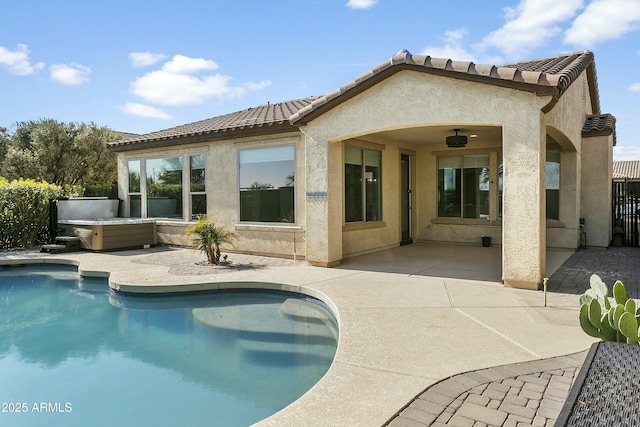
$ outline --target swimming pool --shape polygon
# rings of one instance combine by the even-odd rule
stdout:
[[[318,301],[285,292],[238,291],[147,297],[116,293],[108,289],[106,279],[80,278],[75,267],[30,265],[0,269],[0,425],[25,426],[43,425],[140,426],[210,425],[242,426],[254,423],[280,410],[309,390],[328,370],[336,351],[338,332],[334,318]]]

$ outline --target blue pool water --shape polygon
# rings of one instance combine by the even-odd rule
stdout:
[[[280,410],[306,392],[326,373],[335,355],[338,334],[335,320],[320,304],[285,293],[249,291],[222,292],[184,296],[142,297],[119,294],[109,290],[105,279],[80,278],[74,267],[50,266],[0,267],[0,426],[243,426],[252,424]]]

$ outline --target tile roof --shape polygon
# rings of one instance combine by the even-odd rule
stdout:
[[[123,138],[110,144],[110,149],[114,151],[124,151],[130,149],[143,148],[139,146],[144,143],[144,147],[152,147],[169,145],[173,143],[175,139],[180,138],[180,143],[197,142],[203,140],[227,139],[239,136],[245,136],[255,134],[266,134],[298,130],[288,120],[290,116],[316,99],[316,97],[305,98],[272,104],[268,104],[192,123],[142,135],[128,134],[123,134]]]
[[[610,114],[600,114],[596,115],[591,115],[586,117],[582,130],[582,136],[588,136],[613,135],[613,145],[616,145],[616,134],[615,130],[616,120],[614,116]]]
[[[613,179],[623,179],[640,180],[640,161],[613,161]]]
[[[407,69],[534,92],[543,95],[552,95],[549,109],[583,71],[587,69],[592,96],[592,110],[598,115],[600,111],[593,54],[589,51],[580,52],[524,62],[499,66],[475,64],[471,62],[432,57],[427,55],[414,55],[403,49],[391,58],[334,91],[320,97],[311,97],[273,104],[269,104],[160,131],[141,135],[127,135],[109,145],[112,151],[122,151],[139,148],[173,145],[179,137],[181,143],[187,143],[245,136],[266,134],[297,130],[298,126],[304,124],[344,101],[367,89],[396,72]]]
[[[443,58],[436,58],[426,55],[414,55],[403,49],[391,58],[334,91],[319,98],[289,118],[293,124],[304,124],[331,108],[370,87],[390,75],[403,69],[409,69],[461,79],[530,91],[540,94],[552,94],[555,102],[584,70],[588,69],[592,87],[592,106],[594,112],[599,113],[599,101],[597,97],[597,88],[593,53],[589,51],[580,52],[502,66],[474,64],[473,62],[459,61]]]

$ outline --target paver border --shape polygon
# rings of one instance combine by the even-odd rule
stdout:
[[[582,366],[587,355],[588,349],[580,352],[562,356],[503,365],[460,373],[441,380],[431,385],[422,391],[390,418],[383,426],[395,427],[400,426],[422,426],[426,425],[441,426],[446,425],[439,421],[446,409],[452,407],[457,411],[461,408],[457,401],[470,390],[480,386],[488,386],[493,383],[499,382],[524,376],[573,368],[577,371]],[[501,425],[505,422],[506,416],[495,424],[486,423],[483,425]],[[477,414],[485,408],[477,404]],[[560,413],[560,408],[553,412]]]

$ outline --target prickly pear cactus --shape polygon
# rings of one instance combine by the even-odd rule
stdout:
[[[607,285],[595,274],[590,277],[590,288],[580,298],[580,308],[579,321],[584,332],[593,337],[606,341],[615,341],[636,344],[640,343],[640,308],[638,308],[635,300],[629,298],[625,285],[619,281],[615,282],[613,288],[613,302],[609,298]]]

